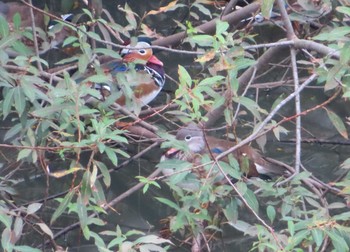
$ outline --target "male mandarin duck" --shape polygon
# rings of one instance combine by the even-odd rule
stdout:
[[[32,20],[29,14],[29,7],[28,6],[18,2],[11,2],[5,3],[0,0],[0,16],[5,19],[10,32],[14,32],[15,33],[6,34],[6,32],[0,34],[0,36],[7,36],[9,47],[4,50],[10,55],[8,56],[28,55],[26,56],[34,55],[34,47],[32,27]],[[66,27],[57,30],[55,25],[51,25],[47,26],[45,19],[45,15],[42,13],[33,9],[34,15],[34,22],[36,29],[37,40],[40,54],[44,53],[60,44],[70,33],[69,29]],[[16,28],[16,24],[14,22],[16,14],[21,16],[19,27]],[[63,20],[69,20],[71,16],[70,14],[61,16]]]
[[[83,76],[76,77],[76,82],[82,84],[87,84],[95,89],[100,91],[101,95],[99,100],[106,100],[112,97],[114,102],[123,107],[128,107],[131,111],[135,108],[133,103],[138,103],[139,107],[146,105],[154,99],[160,92],[165,82],[165,74],[162,62],[157,57],[153,55],[151,44],[147,39],[139,38],[138,42],[134,46],[130,45],[120,51],[121,59],[112,60],[101,65],[101,67],[103,74],[110,75],[110,80],[105,83],[92,83],[89,79],[92,73],[88,72]],[[97,99],[90,99],[86,102],[94,104]]]
[[[215,138],[215,137],[205,135],[203,129],[199,128],[196,124],[190,123],[189,125],[179,130],[176,135],[176,139],[185,142],[188,147],[188,152],[173,148],[169,149],[162,157],[161,160],[178,159],[183,160],[199,165],[201,164],[201,157],[206,154],[215,157],[234,146],[234,143],[227,140]],[[255,177],[268,178],[272,175],[281,175],[285,174],[285,169],[266,160],[259,152],[259,151],[247,145],[244,145],[236,150],[232,153],[239,165],[242,172],[248,177]],[[163,169],[165,175],[170,176],[173,171],[170,169]],[[228,158],[223,158],[221,161],[228,162]]]

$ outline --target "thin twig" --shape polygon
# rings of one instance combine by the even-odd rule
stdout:
[[[244,97],[247,92],[251,86],[252,83],[255,78],[256,72],[256,70],[258,69],[254,68],[252,75],[248,83],[241,96]],[[235,113],[232,120],[234,122],[236,119],[238,115],[241,104],[242,103],[238,103],[237,106]]]
[[[297,175],[300,171],[301,155],[301,117],[297,117],[295,122],[296,124],[295,136],[296,136],[295,157],[295,172]],[[294,90],[297,90],[299,87],[299,81],[297,65],[296,60],[296,53],[295,49],[291,47],[290,49],[291,57],[292,68],[294,83]],[[301,113],[300,94],[295,95],[295,106],[296,114],[300,114]]]
[[[28,4],[29,4],[31,8],[29,10],[31,19],[31,23],[33,36],[34,47],[35,53],[38,59],[39,57],[39,49],[37,36],[36,29],[35,19],[33,10],[32,6],[32,0],[28,0]],[[37,65],[38,68],[40,72],[43,72],[43,67],[42,69],[41,61],[36,61]]]

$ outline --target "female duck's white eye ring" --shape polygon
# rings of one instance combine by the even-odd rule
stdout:
[[[185,137],[185,141],[190,141],[192,138],[192,136],[190,135],[186,135]]]

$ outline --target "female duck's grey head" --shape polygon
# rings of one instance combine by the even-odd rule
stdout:
[[[181,129],[177,132],[176,138],[179,140],[187,142],[190,151],[195,152],[200,152],[204,149],[205,145],[204,136],[203,130],[198,127],[195,123],[190,123],[189,125]]]

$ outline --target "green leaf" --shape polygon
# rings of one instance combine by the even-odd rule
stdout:
[[[333,216],[333,219],[336,220],[346,221],[346,220],[350,219],[350,212],[348,211],[346,212],[344,212]]]
[[[18,153],[17,160],[17,161],[21,160],[27,157],[32,153],[32,149],[23,149]]]
[[[244,57],[236,59],[234,63],[235,65],[236,70],[238,71],[244,69],[253,65],[257,61],[247,58],[242,58]]]
[[[90,234],[93,239],[94,239],[94,243],[96,244],[94,244],[98,249],[98,251],[103,251],[108,252],[106,251],[110,252],[112,250],[107,250],[106,245],[103,238],[105,238],[99,234],[95,233],[96,232],[91,231]]]
[[[239,192],[243,195],[245,195],[247,192],[248,188],[245,182],[239,181],[236,183],[236,186]]]
[[[105,147],[105,151],[109,159],[110,159],[113,164],[113,165],[117,166],[118,164],[118,159],[116,153],[114,149],[107,146]]]
[[[317,209],[321,209],[322,208],[320,204],[315,200],[309,197],[305,197],[306,201],[312,206],[313,206]]]
[[[342,169],[350,169],[350,158],[349,158],[345,160],[340,166]]]
[[[94,186],[95,183],[97,178],[97,166],[93,166],[92,169],[92,171],[90,177],[90,185],[93,186]]]
[[[340,27],[332,28],[331,32],[329,31],[322,33],[314,37],[315,40],[326,41],[336,41],[341,39],[346,35],[350,33],[350,27],[348,26],[344,26]]]
[[[92,193],[97,204],[97,205],[101,206],[101,207],[107,203],[104,192],[103,188],[101,184],[97,179],[94,184],[94,190],[92,190]]]
[[[110,77],[107,76],[109,75],[103,74],[97,74],[95,75],[89,76],[88,78],[84,79],[84,83],[88,82],[101,83],[109,82],[110,81]]]
[[[258,104],[254,101],[246,97],[234,97],[233,100],[235,102],[242,105],[250,111],[254,116],[255,117],[256,117],[260,122],[261,118],[259,111],[260,109]]]
[[[274,128],[273,127],[273,132],[277,140],[280,141],[280,135],[283,134],[287,135],[289,131],[285,128],[280,125],[278,126]],[[275,124],[274,120],[273,123],[274,124]]]
[[[339,76],[342,70],[343,66],[341,64],[337,64],[331,68],[328,72],[327,78],[326,82],[324,86],[324,90],[327,91],[331,90],[339,86],[339,84],[336,79],[340,77]]]
[[[273,0],[264,0],[263,2],[262,0],[262,4],[261,8],[262,14],[266,19],[270,19],[271,12],[273,5],[275,1]]]
[[[74,195],[75,195],[75,191],[73,190],[69,192],[68,192],[62,201],[57,209],[56,209],[51,218],[50,224],[52,225],[55,220],[60,216],[62,215],[62,214],[65,210],[71,201]]]
[[[225,108],[224,113],[225,120],[227,124],[227,125],[232,126],[234,122],[233,119],[232,109],[228,108]]]
[[[324,239],[324,236],[323,231],[322,231],[318,229],[312,229],[311,232],[313,239],[318,247],[321,246]]]
[[[290,220],[289,222],[288,220],[288,230],[291,236],[294,236],[295,232],[295,227],[294,222]]]
[[[167,243],[174,244],[169,240],[165,239],[158,237],[160,236],[152,235],[147,235],[139,238],[134,241],[134,244],[145,243],[149,243],[158,244]]]
[[[350,43],[348,42],[344,44],[342,50],[341,48],[340,56],[340,60],[341,66],[347,65],[347,64],[350,60]]]
[[[237,161],[237,160],[230,155],[229,156],[229,163],[223,162],[224,161],[219,161],[219,164],[223,171],[228,175],[233,178],[238,180],[241,178],[242,174],[240,171],[238,162]],[[241,189],[238,189],[241,191],[242,187],[240,187]],[[244,191],[246,189],[245,187]]]
[[[229,222],[233,222],[233,223],[237,221],[238,217],[238,208],[237,201],[235,199],[231,199],[230,203],[226,205],[226,206],[223,210],[223,212],[226,218]]]
[[[344,203],[340,202],[335,202],[330,204],[329,204],[327,208],[328,209],[336,209],[345,208],[348,206]]]
[[[202,5],[202,4],[194,2],[192,6],[195,7],[197,7],[199,11],[205,15],[210,16],[208,17],[212,18],[211,11],[207,8]]]
[[[5,251],[12,251],[13,249],[13,245],[11,241],[11,239],[12,233],[11,228],[5,228],[2,233],[1,237],[1,241],[2,249]]]
[[[94,160],[95,165],[98,167],[103,177],[104,184],[108,187],[109,187],[111,183],[111,179],[110,174],[107,167],[104,163]]]
[[[80,194],[78,194],[77,203],[77,213],[79,217],[79,220],[81,228],[84,229],[86,226],[87,228],[88,217],[87,212],[87,208],[83,201],[82,195]]]
[[[244,197],[251,208],[257,213],[258,213],[259,209],[259,204],[255,195],[254,192],[249,189],[247,189],[246,194],[245,192]]]
[[[22,82],[22,85],[23,89],[22,89],[24,94],[29,100],[29,101],[33,102],[35,99],[35,90],[36,88],[32,85],[26,82]]]
[[[18,30],[20,29],[21,23],[21,17],[20,13],[17,12],[13,17],[13,24],[15,29]]]
[[[157,200],[166,205],[180,212],[181,210],[178,205],[177,205],[173,202],[165,198],[156,197]]]
[[[131,26],[132,27],[136,29],[137,25],[137,22],[135,17],[136,13],[132,11],[132,10],[126,2],[124,9],[124,10],[126,14],[125,18],[126,18],[128,22]]]
[[[216,23],[216,36],[220,35],[227,31],[227,30],[229,27],[229,26],[228,22],[219,20],[217,20]]]
[[[271,222],[272,224],[275,218],[276,214],[275,208],[273,206],[269,205],[266,210],[267,214],[268,217]]]
[[[345,126],[341,118],[336,114],[330,110],[325,108],[328,116],[330,120],[334,126],[340,134],[341,135],[345,138],[348,139],[348,134]]]
[[[71,36],[67,37],[64,41],[62,45],[62,47],[64,47],[68,45],[72,44],[77,41],[78,41],[78,38],[74,36]]]
[[[310,230],[302,230],[298,232],[292,237],[292,239],[293,245],[296,246],[300,244],[303,240],[307,240],[308,235],[310,234]]]
[[[194,36],[189,38],[189,42],[191,42],[197,44],[198,46],[205,47],[212,47],[215,41],[214,37],[210,35],[194,35]]]
[[[220,84],[220,83],[224,78],[225,80],[225,77],[220,75],[216,75],[218,76],[209,77],[204,79],[199,82],[198,86],[207,86],[205,85],[211,86],[215,85]]]
[[[12,218],[8,215],[7,215],[2,211],[0,211],[0,222],[4,224],[6,228],[11,228],[12,222]]]
[[[89,63],[89,60],[86,54],[83,54],[79,57],[78,62],[78,68],[80,73],[84,73],[86,70]]]
[[[348,7],[343,6],[339,6],[335,8],[337,9],[336,10],[339,12],[347,15],[350,16],[350,8]]]
[[[44,223],[38,223],[35,225],[38,225],[44,233],[51,237],[52,240],[53,238],[53,233],[49,227]]]
[[[145,184],[143,188],[143,194],[144,194],[148,191],[149,187],[149,184]]]
[[[83,234],[85,239],[88,240],[89,240],[91,235],[90,234],[90,230],[88,226],[86,224],[82,229]]]
[[[2,38],[6,38],[9,34],[9,28],[8,23],[4,16],[0,15],[0,34]]]
[[[42,250],[34,248],[29,246],[22,245],[20,246],[16,246],[14,247],[15,251],[22,252],[41,252]]]
[[[248,234],[253,236],[255,235],[251,232],[254,230],[254,226],[253,226],[250,224],[246,222],[239,220],[235,222],[228,222],[228,224],[232,226],[236,229],[240,231],[246,233],[250,233]]]
[[[331,239],[333,245],[335,249],[335,251],[340,252],[345,252],[349,251],[349,248],[344,238],[340,236],[335,232],[337,230],[335,229],[329,230],[331,231],[325,230],[325,231],[327,234]]]
[[[36,212],[41,208],[42,204],[40,203],[34,203],[30,204],[27,208],[27,213],[28,215],[32,214]]]
[[[29,48],[21,41],[17,40],[18,41],[14,41],[11,46],[15,52],[16,51],[19,55],[27,56],[31,56],[33,55],[33,51]]]
[[[16,217],[13,230],[14,232],[15,237],[19,237],[18,238],[22,235],[23,228],[24,224],[23,226],[23,221],[21,217]]]
[[[23,221],[21,217],[16,217],[15,223],[13,227],[14,236],[17,237],[21,237],[23,229]]]
[[[88,170],[86,170],[83,176],[81,183],[81,188],[80,192],[81,194],[81,198],[84,204],[87,205],[89,201],[92,191],[91,178],[91,172]]]
[[[8,57],[7,53],[3,50],[5,50],[9,47],[15,43],[18,38],[14,35],[12,34],[8,36],[1,39],[0,41],[1,57],[1,61],[7,61]]]
[[[3,104],[3,118],[5,119],[10,112],[11,110],[12,105],[14,98],[14,94],[15,88],[12,88],[8,90],[4,97]]]
[[[187,71],[183,66],[179,65],[178,66],[178,71],[180,83],[184,86],[191,87],[192,83],[192,79],[188,72]]]
[[[90,37],[93,39],[97,40],[101,40],[101,38],[97,33],[93,32],[87,32],[87,33],[89,36]]]
[[[114,149],[114,150],[116,153],[121,155],[126,158],[130,158],[130,155],[121,149]],[[119,142],[123,142],[124,141],[119,141],[119,140],[123,138],[119,138],[118,143]],[[125,140],[127,141],[126,138]]]
[[[276,106],[280,104],[285,97],[285,95],[283,92],[280,96],[279,94],[279,98],[278,96],[277,98],[273,103],[271,107],[271,111],[276,108]]]
[[[142,252],[155,251],[160,252],[164,252],[168,251],[166,249],[161,247],[161,246],[153,244],[142,244],[137,247],[141,250],[139,251]],[[164,238],[159,238],[162,239]]]
[[[55,105],[57,104],[50,106],[46,107],[37,109],[38,110],[33,111],[33,115],[37,117],[45,117],[51,115],[56,112],[59,112],[65,109],[70,110],[74,110],[74,105],[67,103],[69,104],[65,104]]]
[[[161,162],[157,165],[157,167],[162,169],[163,174],[167,176],[170,176],[170,183],[174,184],[174,185],[179,183],[184,180],[186,176],[190,173],[190,168],[194,165],[191,163],[183,160],[175,159],[168,159],[170,160],[165,160]]]

